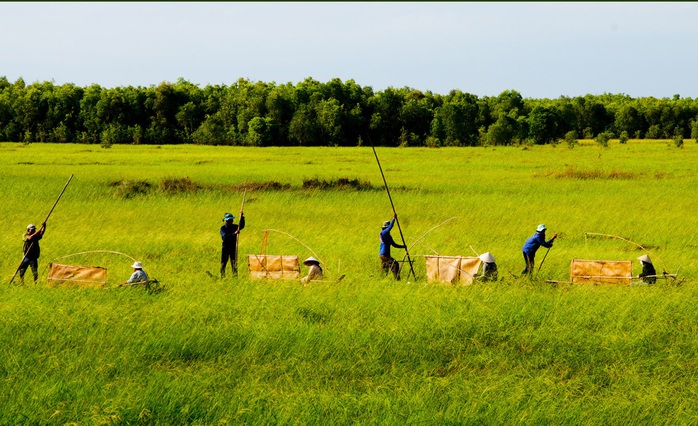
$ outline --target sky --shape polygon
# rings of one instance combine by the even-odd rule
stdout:
[[[278,84],[295,84],[309,78],[325,83],[335,78],[378,90],[406,87],[445,95],[455,89],[480,96],[496,96],[507,90],[515,90],[525,98],[553,98],[608,93],[642,97],[698,97],[698,3],[694,2],[30,2],[0,2],[0,75],[13,82],[22,77],[27,84],[50,81],[57,85],[69,83],[84,87],[95,83],[103,87],[132,86],[149,87],[181,78],[199,86],[234,84],[239,78]]]

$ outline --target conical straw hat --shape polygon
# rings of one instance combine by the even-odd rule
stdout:
[[[481,254],[479,257],[481,261],[488,263],[493,263],[495,262],[495,258],[492,256],[490,252],[488,252]]]
[[[652,262],[649,257],[649,256],[645,254],[637,258],[639,260],[643,262],[649,263],[652,264]]]

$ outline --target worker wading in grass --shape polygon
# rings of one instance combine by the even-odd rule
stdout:
[[[43,223],[41,227],[37,232],[36,226],[32,224],[28,225],[27,230],[23,238],[23,250],[24,256],[19,268],[19,275],[22,283],[24,283],[24,278],[27,268],[31,268],[33,277],[35,284],[38,279],[38,259],[40,256],[40,246],[39,241],[43,238],[47,224]]]
[[[656,283],[656,271],[651,260],[648,255],[645,254],[637,258],[641,263],[642,267],[642,271],[639,275],[643,282],[648,284],[652,284]]]
[[[389,188],[378,157],[377,153],[369,135],[367,135],[370,143],[380,172],[383,180],[385,189],[393,212],[393,219],[384,223],[382,231],[380,235],[381,239],[381,245],[379,254],[381,261],[381,268],[385,274],[388,270],[392,271],[396,280],[400,280],[400,266],[398,262],[390,256],[390,247],[403,248],[405,251],[405,256],[409,265],[408,280],[411,273],[412,279],[417,279],[414,271],[412,259],[410,257],[409,250],[406,245],[400,224],[398,220],[396,211]],[[397,223],[398,231],[403,244],[401,245],[396,244],[390,235],[390,229]],[[387,234],[388,239],[384,240],[384,234]]]
[[[482,262],[482,273],[474,276],[474,278],[484,282],[491,281],[497,281],[498,277],[498,269],[496,264],[495,259],[489,251],[480,255],[479,257]]]
[[[405,249],[406,245],[400,245],[396,243],[390,233],[394,225],[397,218],[397,214],[394,214],[392,220],[384,222],[380,235],[380,243],[379,256],[381,263],[382,274],[387,275],[388,271],[392,272],[393,275],[396,280],[400,280],[400,268],[399,264],[391,255],[391,246],[400,249]]]
[[[220,233],[222,241],[221,258],[220,277],[225,279],[225,275],[227,264],[230,260],[233,276],[237,276],[237,241],[239,233],[245,226],[245,218],[242,210],[241,209],[239,225],[233,223],[235,218],[231,213],[225,213],[223,220],[225,223],[220,229]]]
[[[528,275],[527,276],[531,277],[534,268],[536,251],[542,246],[550,249],[553,245],[553,243],[557,236],[555,233],[550,240],[545,241],[545,235],[547,228],[544,224],[539,224],[535,234],[526,241],[522,248],[523,255],[525,262],[525,267],[522,272],[522,276]]]
[[[11,284],[18,272],[23,282],[23,278],[27,268],[31,267],[35,284],[38,279],[38,259],[40,255],[39,241],[43,238],[47,223],[51,215],[73,177],[72,173],[61,191],[46,217],[42,223],[39,231],[36,231],[36,227],[32,224],[28,225],[26,233],[23,238],[23,255],[22,260],[9,282]]]
[[[307,284],[311,281],[317,281],[323,279],[323,270],[318,260],[311,256],[311,257],[307,258],[303,263],[304,265],[309,267],[309,271],[307,276],[301,279],[301,283]]]
[[[121,284],[122,286],[127,285],[131,285],[149,281],[149,278],[147,274],[143,269],[142,263],[140,261],[136,261],[130,266],[133,268],[133,272],[129,279],[124,283]]]

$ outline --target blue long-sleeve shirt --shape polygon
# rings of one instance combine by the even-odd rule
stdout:
[[[234,249],[237,240],[237,236],[236,231],[244,229],[245,225],[245,218],[243,214],[240,218],[239,225],[233,224],[230,226],[224,225],[220,228],[220,232],[222,240],[222,249]]]
[[[395,222],[395,218],[393,218],[390,223],[388,227],[384,229],[380,232],[380,246],[379,255],[391,257],[390,248],[391,246],[397,248],[405,248],[405,246],[397,244],[392,237],[390,233],[393,227]]]
[[[554,239],[552,239],[545,241],[543,233],[537,232],[533,236],[528,239],[523,246],[522,249],[525,254],[533,256],[539,248],[541,246],[548,248],[552,247]]]

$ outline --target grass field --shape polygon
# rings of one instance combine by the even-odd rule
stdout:
[[[377,149],[419,278],[396,282],[380,276],[377,255],[379,226],[393,214],[370,148],[259,148],[183,146],[100,146],[65,144],[1,144],[0,264],[4,284],[0,288],[0,424],[465,424],[697,424],[698,291],[694,288],[698,226],[696,215],[698,143],[677,150],[670,141],[632,141],[604,149],[587,142],[571,150],[562,146],[426,149]],[[568,280],[570,259],[633,260],[635,274],[640,272],[638,247],[616,239],[584,237],[586,232],[620,235],[647,248],[659,271],[678,272],[684,284],[622,287],[551,285],[544,280]],[[161,294],[112,287],[130,276],[132,259],[112,253],[90,253],[67,258],[64,263],[107,266],[110,275],[108,289],[86,290],[46,287],[47,264],[67,255],[97,250],[119,252],[142,261],[147,272],[167,286]],[[305,287],[296,282],[248,281],[244,254],[259,253],[268,228],[268,254],[318,255],[330,279]],[[426,284],[423,254],[472,255],[489,251],[497,258],[501,281],[465,287]],[[75,176],[50,218],[40,257],[40,282],[24,286],[7,284],[21,259],[21,237],[28,223],[41,223],[70,174]],[[247,224],[240,241],[242,273],[239,279],[216,280],[220,246],[218,231],[225,211],[238,215],[244,187],[248,187],[245,209]],[[520,247],[541,222],[560,235],[535,280],[514,280],[524,267]],[[371,183],[372,189],[304,189],[304,179],[332,180],[345,178]]]

